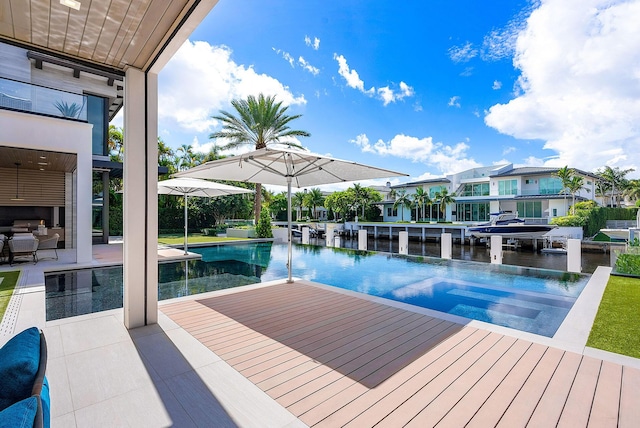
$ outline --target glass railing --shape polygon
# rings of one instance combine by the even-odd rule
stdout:
[[[83,95],[58,90],[3,78],[0,78],[0,108],[4,108],[44,115],[83,121],[87,122],[87,97]]]

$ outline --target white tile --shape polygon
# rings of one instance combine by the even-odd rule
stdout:
[[[60,330],[58,326],[54,326],[50,327],[46,327],[42,329],[44,334],[47,347],[47,354],[49,359],[64,356],[64,351],[61,334]]]
[[[150,385],[145,387],[123,394],[76,411],[77,427],[165,427],[169,426],[182,427],[196,427],[192,420],[168,389],[163,385]],[[213,424],[208,426],[217,426]]]
[[[181,405],[198,426],[233,427],[237,426],[220,402],[217,396],[213,394],[197,373],[192,371],[167,379],[165,382]]]
[[[166,334],[177,347],[185,358],[194,369],[219,361],[222,359],[190,334],[181,328],[178,329],[166,331]]]
[[[125,393],[152,384],[151,377],[134,345],[129,342],[121,342],[72,354],[65,357],[73,402],[76,410]]]
[[[51,422],[50,424],[51,428],[76,428],[76,421],[74,413],[68,413],[63,415],[51,418]]]
[[[61,325],[60,326],[65,355],[69,355],[75,353],[119,342],[130,341],[129,335],[123,324],[113,316],[102,316],[104,317],[93,318]]]
[[[166,336],[164,332],[135,338],[134,337],[133,341],[138,351],[150,364],[153,369],[163,379],[165,379],[184,373],[193,369],[179,350],[171,340]]]
[[[71,392],[69,384],[67,369],[67,365],[64,357],[48,358],[46,374],[49,384],[51,403],[51,416],[54,417],[60,416],[68,413],[73,412],[74,408],[71,396]]]
[[[224,361],[222,361],[197,369],[197,372],[225,409],[233,415],[239,426],[246,427],[266,428],[271,427],[283,427],[295,422],[297,418]]]

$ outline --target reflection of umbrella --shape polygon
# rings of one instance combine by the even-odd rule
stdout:
[[[194,178],[175,178],[158,182],[158,194],[179,195],[184,197],[184,220],[185,224],[184,228],[185,232],[184,241],[184,251],[187,255],[187,231],[188,211],[187,204],[188,196],[205,197],[215,197],[234,194],[248,193],[252,193],[252,190],[246,189]]]
[[[205,163],[189,170],[175,174],[182,177],[213,178],[252,182],[256,183],[287,186],[288,220],[288,281],[292,282],[291,265],[292,248],[291,235],[291,186],[306,187],[317,185],[403,175],[400,173],[360,164],[355,162],[336,159],[307,152],[288,149],[281,149],[263,148],[243,155],[221,159]]]

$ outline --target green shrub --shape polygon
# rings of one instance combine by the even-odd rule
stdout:
[[[619,273],[640,276],[640,255],[634,254],[625,253],[619,255],[616,261],[615,269],[616,273]]]
[[[576,215],[571,216],[555,217],[551,219],[550,223],[557,225],[561,227],[583,227],[586,222],[586,218],[582,216]]]
[[[272,238],[273,236],[271,225],[271,220],[269,210],[265,208],[263,208],[260,213],[260,217],[258,223],[256,227],[256,233],[259,238]]]

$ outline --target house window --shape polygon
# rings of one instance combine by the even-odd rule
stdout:
[[[560,194],[563,188],[561,178],[553,177],[548,178],[540,178],[539,192],[541,195],[554,194]]]
[[[481,203],[460,203],[456,204],[456,211],[457,219],[463,221],[489,221],[490,203],[479,202]]]
[[[387,216],[390,217],[397,217],[397,209],[396,209],[389,207],[387,209]]]
[[[436,193],[441,192],[444,188],[445,190],[445,186],[434,186],[429,188],[429,197],[434,200]]]
[[[474,184],[465,184],[464,188],[460,196],[489,196],[489,183],[476,183]]]
[[[498,182],[499,186],[499,195],[517,195],[517,180],[513,179],[514,180],[502,180]]]
[[[107,141],[108,131],[108,112],[107,99],[102,97],[91,95],[86,95],[87,99],[87,121],[93,125],[92,132],[92,153],[95,155],[99,155],[104,156],[108,155]]]
[[[557,209],[555,208],[553,208],[552,213],[553,217],[557,217]]]
[[[517,203],[517,209],[519,217],[530,218],[542,218],[542,205],[541,201],[524,201]]]

